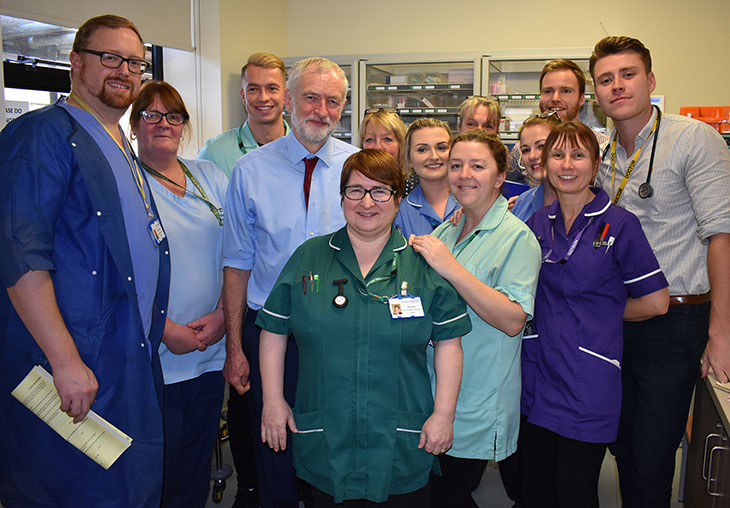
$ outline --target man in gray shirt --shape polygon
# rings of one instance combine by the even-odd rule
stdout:
[[[669,507],[676,451],[684,431],[694,384],[702,360],[703,376],[711,366],[720,381],[726,382],[730,373],[730,260],[730,153],[720,135],[706,124],[685,117],[663,114],[651,105],[650,96],[656,85],[649,51],[639,40],[626,37],[607,37],[596,44],[590,63],[598,103],[614,123],[609,152],[597,174],[596,185],[606,190],[615,203],[636,214],[670,284],[670,307],[668,313],[642,322],[624,324],[623,401],[618,439],[611,449],[617,460],[624,507]]]

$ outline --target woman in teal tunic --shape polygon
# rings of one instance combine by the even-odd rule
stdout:
[[[293,434],[294,456],[297,475],[314,486],[314,499],[318,508],[353,499],[393,506],[428,506],[427,483],[435,456],[451,447],[454,414],[461,376],[462,355],[460,337],[472,328],[464,304],[452,287],[422,260],[392,226],[404,188],[403,176],[396,161],[383,150],[367,149],[352,155],[344,164],[340,187],[346,226],[335,233],[311,239],[298,248],[287,263],[256,321],[262,328],[260,357],[264,403],[261,436],[275,451],[287,447],[287,427]],[[295,336],[301,354],[295,407],[290,409],[283,397],[284,355],[289,332]],[[430,387],[426,352],[430,339],[434,343],[437,384],[434,398]]]
[[[449,159],[449,183],[452,194],[464,207],[464,215],[456,226],[447,221],[429,235],[410,238],[411,244],[437,272],[452,284],[467,303],[474,330],[463,338],[464,360],[462,383],[457,405],[452,449],[439,458],[443,477],[434,477],[431,487],[432,507],[477,507],[470,494],[478,486],[487,460],[502,461],[515,452],[518,437],[521,381],[520,370],[521,339],[526,320],[532,315],[540,262],[540,246],[528,227],[507,210],[507,201],[500,192],[507,171],[507,151],[498,137],[483,130],[473,130],[457,136],[452,143]]]

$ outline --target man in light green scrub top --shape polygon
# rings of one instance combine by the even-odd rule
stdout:
[[[252,54],[241,70],[242,84],[240,95],[248,116],[247,120],[241,125],[208,140],[198,155],[198,159],[213,161],[229,178],[237,160],[245,154],[258,148],[262,145],[279,138],[289,132],[289,126],[283,119],[284,91],[286,87],[286,71],[283,61],[276,55],[261,52]],[[231,441],[231,449],[238,478],[238,492],[233,508],[251,508],[256,506],[256,480],[249,426],[247,395],[240,395],[234,390],[229,390],[228,409],[228,418]]]
[[[235,163],[240,157],[264,144],[283,136],[289,132],[289,125],[283,120],[284,98],[284,91],[286,87],[286,71],[283,61],[275,55],[268,53],[253,53],[241,70],[242,86],[239,94],[248,117],[242,125],[208,140],[200,152],[198,158],[212,161],[230,177]]]

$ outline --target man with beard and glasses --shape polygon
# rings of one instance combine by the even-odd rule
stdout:
[[[0,291],[0,501],[5,507],[30,506],[159,507],[163,467],[163,436],[160,400],[162,382],[158,351],[166,316],[169,281],[169,249],[143,172],[118,123],[139,92],[142,72],[149,66],[140,34],[132,21],[106,14],[86,21],[77,32],[70,55],[72,91],[68,98],[18,118],[0,133],[0,221],[0,275],[5,291]],[[36,364],[51,372],[62,410],[78,424],[91,409],[132,438],[131,446],[106,470],[74,448],[10,394]]]
[[[291,112],[292,132],[249,153],[238,160],[231,176],[226,202],[227,214],[224,233],[224,277],[223,296],[226,325],[226,362],[223,371],[227,381],[241,394],[252,388],[249,404],[253,436],[261,436],[262,393],[258,357],[260,328],[255,325],[258,310],[262,308],[283,266],[297,247],[309,238],[335,231],[345,224],[339,193],[339,183],[342,166],[346,158],[359,149],[331,137],[338,123],[345,104],[348,84],[345,74],[335,63],[323,58],[309,58],[295,63],[289,73],[285,98],[286,109]],[[274,452],[265,444],[257,442],[254,448],[261,508],[297,508],[297,485],[290,448],[283,452]],[[298,353],[295,341],[290,337],[288,343],[284,392],[287,402],[293,406],[298,370]],[[312,289],[315,283],[311,279],[305,286]]]

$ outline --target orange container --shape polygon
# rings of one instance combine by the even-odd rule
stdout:
[[[730,133],[730,107],[726,106],[725,107],[720,106],[716,107],[680,107],[680,115],[691,117],[701,121],[707,123],[719,132],[724,134],[726,133]]]

